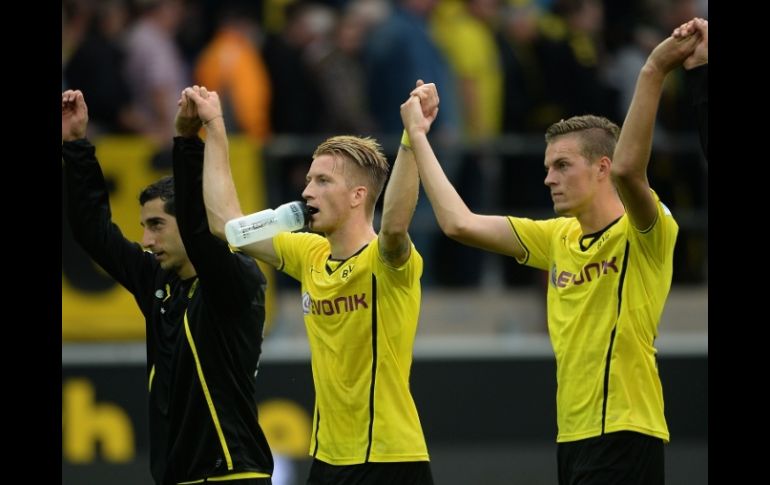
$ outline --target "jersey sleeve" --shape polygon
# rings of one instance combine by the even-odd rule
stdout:
[[[301,281],[308,258],[308,254],[313,250],[324,244],[328,244],[325,238],[317,234],[311,233],[298,233],[282,232],[273,237],[273,244],[275,252],[280,261],[277,269],[297,280]]]
[[[508,219],[511,225],[512,230],[520,242],[525,253],[522,259],[517,258],[517,262],[524,265],[544,270],[549,270],[552,251],[553,237],[560,223],[563,222],[563,218],[550,219],[546,220],[534,220],[526,218],[520,218],[509,216]]]
[[[648,261],[662,265],[667,258],[671,257],[678,233],[678,225],[669,209],[662,202],[654,190],[650,189],[655,200],[657,213],[656,218],[651,227],[643,231],[639,231],[629,224],[629,240],[638,242],[637,246],[641,249]]]

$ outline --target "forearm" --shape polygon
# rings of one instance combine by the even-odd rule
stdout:
[[[384,195],[382,220],[381,225],[381,232],[389,234],[405,234],[408,230],[417,202],[419,191],[419,180],[417,168],[415,164],[414,156],[409,149],[403,146],[399,148],[392,173]]]
[[[96,250],[103,246],[102,236],[111,222],[111,214],[107,189],[102,171],[95,157],[95,148],[86,138],[72,141],[65,141],[62,145],[62,157],[64,161],[64,174],[65,186],[64,191],[68,220],[73,234],[78,242],[90,250]]]
[[[188,137],[176,136],[173,142],[173,168],[176,212],[177,220],[181,235],[184,240],[199,232],[208,233],[208,229],[202,195],[202,184],[201,180],[203,164],[204,145],[198,137]]]
[[[613,175],[619,177],[635,177],[646,176],[646,171],[650,156],[656,115],[662,92],[662,86],[666,75],[647,65],[641,71],[637,83],[634,95],[622,128],[615,150],[612,168]]]
[[[225,239],[225,225],[229,220],[243,215],[241,211],[229,163],[229,151],[224,122],[221,118],[213,120],[207,125],[207,138],[204,153],[203,186],[203,193],[208,221],[211,232],[221,239]]]
[[[463,222],[468,220],[472,213],[457,192],[445,174],[429,143],[425,133],[413,132],[410,136],[420,179],[427,195],[442,231],[448,236],[454,238],[461,237]]]
[[[111,213],[107,189],[102,171],[95,157],[95,149],[85,138],[62,144],[62,156],[64,160],[64,193],[69,225],[75,240],[108,274],[134,294],[138,292],[141,286],[140,281],[145,273],[147,260],[141,247],[137,244],[127,240],[111,219]]]

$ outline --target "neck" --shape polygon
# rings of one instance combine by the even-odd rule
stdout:
[[[343,260],[349,258],[363,247],[374,239],[377,235],[371,222],[364,224],[349,224],[336,230],[332,233],[326,234],[326,238],[329,240],[332,258]]]
[[[612,222],[620,217],[625,213],[625,209],[620,199],[617,194],[613,192],[614,193],[602,199],[598,198],[594,200],[592,206],[577,216],[583,234],[591,234],[599,231],[605,228]]]
[[[192,262],[188,260],[177,273],[179,277],[183,280],[187,280],[196,276],[197,274],[195,269],[192,264]]]

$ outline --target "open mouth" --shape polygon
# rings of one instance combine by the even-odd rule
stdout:
[[[313,215],[319,212],[319,209],[315,207],[311,206],[307,206],[308,214]]]

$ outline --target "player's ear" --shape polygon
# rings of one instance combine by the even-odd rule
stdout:
[[[368,190],[366,186],[361,185],[354,188],[351,193],[351,207],[356,207],[360,205],[365,204],[368,194]]]

